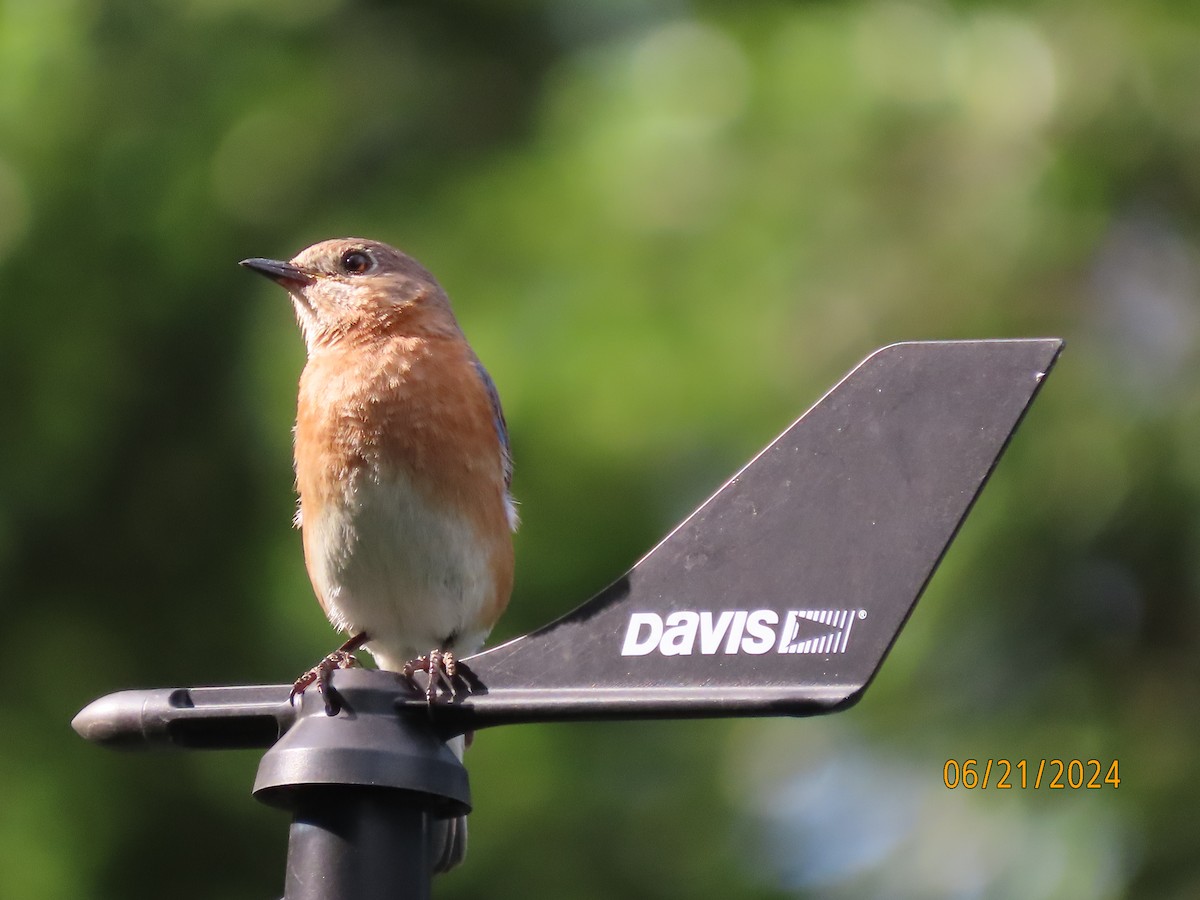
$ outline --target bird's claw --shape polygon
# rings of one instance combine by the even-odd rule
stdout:
[[[323,660],[296,679],[289,695],[289,703],[294,704],[296,698],[315,682],[324,702],[325,711],[328,716],[337,715],[340,710],[340,704],[330,683],[332,672],[341,669],[350,668],[358,664],[352,653],[345,649],[339,649],[326,656]]]
[[[443,685],[451,700],[457,699],[457,684],[463,684],[470,691],[471,682],[475,678],[467,665],[456,658],[453,652],[434,649],[427,655],[418,657],[405,664],[402,674],[415,689],[421,689],[414,676],[418,672],[426,672],[427,678],[423,693],[431,706],[437,698],[439,686]]]

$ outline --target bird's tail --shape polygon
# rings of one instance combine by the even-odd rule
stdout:
[[[462,815],[445,819],[434,820],[433,825],[432,846],[433,872],[436,874],[450,871],[464,860],[467,848],[467,815]],[[449,740],[448,745],[461,761],[466,747],[466,737],[461,735]]]

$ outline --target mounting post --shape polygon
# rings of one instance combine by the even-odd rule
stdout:
[[[430,879],[442,850],[447,820],[471,811],[467,771],[437,732],[427,711],[397,710],[397,696],[411,690],[392,674],[352,669],[338,673],[336,690],[343,710],[336,716],[327,716],[321,699],[314,690],[303,696],[295,725],[263,756],[253,792],[259,800],[292,812],[285,883],[285,900],[382,900],[399,897],[424,898],[430,895]]]

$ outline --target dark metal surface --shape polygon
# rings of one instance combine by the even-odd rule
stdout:
[[[397,803],[385,792],[349,787],[341,789],[312,790],[299,797],[290,829],[285,879],[285,900],[423,900],[431,895],[430,854],[431,835],[426,815],[418,804]]]
[[[805,714],[833,711],[857,701],[873,677],[1060,350],[1058,339],[901,343],[872,354],[626,574],[587,603],[549,626],[468,660],[481,685],[473,693],[435,708],[436,726],[443,735],[505,723],[578,719]],[[287,704],[288,685],[124,692],[97,700],[78,715],[73,725],[85,738],[112,746],[168,745],[192,748],[269,746],[289,727],[296,713]],[[424,699],[387,674],[349,672],[334,674],[335,688],[362,676],[393,687],[402,710],[428,716]]]
[[[1031,340],[901,343],[884,348],[869,357],[624,576],[589,602],[551,625],[469,660],[486,689],[438,713],[453,729],[478,728],[507,722],[551,719],[786,714],[801,715],[834,710],[857,700],[875,673],[1061,349],[1061,340]]]

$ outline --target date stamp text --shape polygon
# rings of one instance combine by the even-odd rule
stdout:
[[[990,789],[1001,790],[1018,789],[1081,790],[1118,789],[1120,781],[1118,760],[1104,761],[1096,759],[1007,759],[1003,758],[983,759],[968,758],[962,760],[948,759],[943,768],[943,782],[947,789]]]

